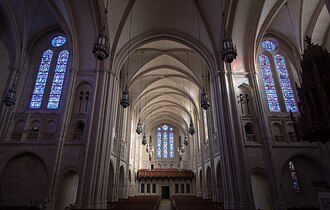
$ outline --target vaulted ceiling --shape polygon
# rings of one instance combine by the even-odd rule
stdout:
[[[97,34],[101,30],[104,19],[104,10],[107,4],[109,11],[106,16],[106,22],[109,33],[111,52],[107,62],[116,74],[125,77],[131,92],[131,106],[136,112],[136,118],[141,118],[144,124],[155,125],[162,122],[171,123],[183,129],[187,129],[191,117],[195,120],[201,116],[200,99],[200,93],[203,87],[209,92],[209,80],[218,70],[221,63],[221,39],[224,25],[232,37],[238,51],[238,56],[233,65],[233,71],[240,72],[250,71],[253,66],[258,46],[264,36],[274,36],[284,40],[292,47],[292,52],[300,54],[304,46],[304,36],[312,36],[312,41],[330,49],[330,17],[323,0],[291,0],[287,2],[283,0],[256,0],[250,1],[228,0],[89,0],[31,0],[27,1],[17,0],[0,0],[0,29],[1,49],[7,49],[11,66],[23,66],[21,58],[35,43],[44,34],[55,29],[61,29],[69,38],[73,53],[73,65],[80,70],[95,70],[96,61],[91,52],[93,43]]]

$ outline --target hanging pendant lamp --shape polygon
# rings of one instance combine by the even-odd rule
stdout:
[[[102,29],[95,41],[93,46],[93,50],[92,51],[94,55],[98,60],[102,60],[106,59],[109,55],[110,48],[109,43],[108,33],[107,32],[106,21],[108,10],[107,11],[108,1],[104,12],[103,24]]]
[[[205,90],[204,91],[204,87],[201,95],[201,107],[205,110],[207,110],[210,106],[210,104],[208,100],[208,97]]]
[[[187,146],[188,146],[188,139],[186,135],[184,138],[184,145]]]
[[[195,133],[195,128],[194,128],[192,120],[190,122],[189,130],[188,131],[190,135],[194,135]]]
[[[106,59],[109,55],[109,45],[108,36],[106,32],[106,28],[104,25],[101,33],[98,34],[98,36],[95,41],[93,47],[93,51],[92,51],[95,56],[98,60],[102,60]]]
[[[142,139],[142,144],[145,145],[147,144],[147,137],[146,139],[145,132]]]
[[[136,132],[139,136],[142,132],[142,126],[140,120],[140,118],[138,124],[137,122]]]
[[[130,104],[129,103],[129,92],[127,88],[127,85],[126,85],[124,90],[122,94],[122,98],[120,102],[120,103],[123,108],[127,108]]]
[[[235,58],[236,60],[237,55],[237,51],[236,46],[233,45],[232,38],[230,37],[229,36],[226,30],[225,31],[225,36],[222,41],[222,60],[223,60],[227,63],[232,63]]]

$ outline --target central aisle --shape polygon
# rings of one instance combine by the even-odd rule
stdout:
[[[171,203],[170,199],[161,199],[158,210],[171,210]]]

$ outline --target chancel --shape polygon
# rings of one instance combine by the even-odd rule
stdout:
[[[204,209],[321,210],[329,209],[330,197],[330,20],[330,0],[60,0],[0,0],[0,210],[34,209],[51,210],[78,209],[126,209],[162,209]]]

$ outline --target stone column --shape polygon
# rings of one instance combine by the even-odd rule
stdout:
[[[15,68],[11,68],[11,74],[8,79],[10,80],[9,85],[9,89],[8,87],[7,92],[3,101],[4,105],[1,110],[1,116],[0,133],[0,139],[4,140],[6,136],[6,134],[9,124],[9,119],[11,112],[8,110],[16,104],[17,90],[17,88],[21,70],[17,67],[13,67]]]
[[[251,81],[255,92],[256,114],[258,120],[261,142],[264,146],[265,156],[265,162],[267,169],[268,182],[270,186],[272,197],[271,206],[272,204],[274,210],[282,210],[286,209],[285,204],[284,205],[279,182],[279,178],[277,177],[276,170],[272,153],[271,145],[269,140],[270,138],[270,129],[267,125],[267,121],[266,117],[263,112],[262,99],[260,94],[257,73],[256,75],[255,71],[251,77]]]
[[[102,198],[107,198],[108,190],[112,190],[113,189],[108,189],[108,185],[109,179],[111,161],[110,160],[112,148],[112,143],[116,134],[114,133],[114,129],[112,129],[116,126],[117,112],[114,110],[117,110],[119,105],[118,84],[118,78],[116,74],[112,71],[110,69],[109,73],[110,73],[108,86],[107,97],[105,107],[106,107],[105,114],[106,117],[105,122],[103,127],[104,131],[104,141],[106,142],[105,146],[104,159],[103,161],[105,165],[104,174],[102,178],[101,179],[102,191],[101,189]]]
[[[214,91],[214,104],[217,104],[218,109],[215,109],[215,119],[217,123],[215,123],[217,131],[217,138],[219,142],[220,150],[221,171],[223,179],[224,195],[224,208],[233,209],[249,209],[254,207],[249,202],[248,191],[245,178],[247,173],[244,169],[244,161],[242,160],[242,156],[239,144],[241,141],[235,134],[232,112],[230,108],[230,100],[228,91],[225,71],[223,70],[223,66],[220,66],[220,72],[213,77]]]
[[[82,169],[82,173],[80,185],[78,192],[77,200],[76,204],[78,208],[88,208],[93,209],[102,208],[106,208],[107,206],[106,196],[104,192],[104,179],[107,163],[107,152],[109,148],[106,135],[107,129],[105,126],[107,122],[106,118],[108,113],[107,108],[110,99],[108,97],[110,90],[108,89],[109,85],[109,73],[104,67],[105,63],[101,62],[101,66],[96,72],[96,83],[94,91],[93,108],[91,115],[91,119],[92,121],[90,129],[90,135],[87,140],[86,149],[86,154],[84,162],[84,168]]]

